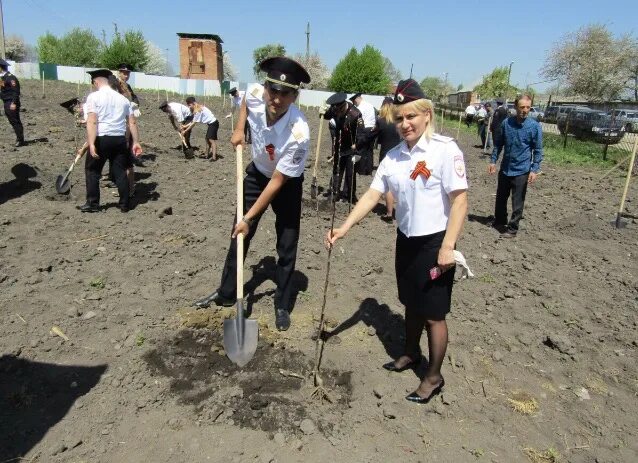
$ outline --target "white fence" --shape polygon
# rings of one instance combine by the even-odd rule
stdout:
[[[139,72],[132,72],[129,82],[134,89],[142,89],[167,91],[184,95],[211,96],[222,96],[222,87],[220,81],[214,80],[184,79],[177,77],[150,75]],[[87,71],[95,68],[90,68],[63,66],[55,66],[57,70],[57,80],[68,82],[84,84],[90,83]],[[13,73],[18,77],[24,79],[42,79],[40,63],[17,63],[9,61]],[[322,105],[333,92],[301,89],[297,104],[316,107]],[[373,95],[363,95],[365,99],[378,108],[382,105],[383,96]],[[246,89],[251,83],[229,82],[229,88],[236,87],[242,90]]]

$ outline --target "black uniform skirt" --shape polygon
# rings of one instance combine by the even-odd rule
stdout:
[[[431,235],[408,237],[397,228],[395,267],[400,302],[405,305],[406,311],[412,311],[431,320],[444,320],[450,310],[452,289],[454,280],[454,268],[450,269],[433,281],[430,276],[430,269],[437,265],[438,253],[445,235],[445,230]]]
[[[218,138],[219,121],[217,119],[216,121],[208,125],[206,136],[206,139],[215,140],[219,139]]]

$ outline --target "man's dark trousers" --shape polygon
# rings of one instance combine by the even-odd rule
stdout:
[[[110,162],[110,171],[118,188],[119,196],[119,206],[129,208],[129,185],[126,173],[126,169],[128,165],[128,151],[126,138],[123,134],[122,136],[97,136],[95,144],[99,159],[95,159],[87,152],[85,166],[87,204],[94,206],[99,206],[100,198],[99,180],[101,175],[102,170],[107,160]]]
[[[20,111],[20,105],[18,102],[15,109],[10,108],[12,101],[4,101],[4,112],[16,135],[17,142],[24,142],[23,126],[21,122],[19,111]]]
[[[501,171],[499,171],[495,205],[495,217],[494,226],[507,226],[510,232],[515,233],[519,230],[519,223],[523,215],[523,211],[528,182],[529,173],[516,176],[507,176]],[[507,202],[511,192],[512,199],[512,214],[509,223],[507,221]]]
[[[277,309],[291,310],[293,293],[292,277],[295,269],[300,226],[303,176],[295,178],[289,177],[270,204],[275,214],[275,224],[277,239],[276,247],[278,256],[275,277],[276,288],[275,297],[275,305]],[[243,208],[244,214],[252,207],[268,183],[270,179],[257,170],[252,162],[246,169],[246,175],[243,182],[244,190],[244,203]],[[218,291],[221,296],[230,299],[236,298],[236,254],[237,250],[236,239],[231,239]],[[244,260],[261,218],[259,215],[250,226],[248,234],[244,238]],[[232,229],[237,221],[235,217]]]

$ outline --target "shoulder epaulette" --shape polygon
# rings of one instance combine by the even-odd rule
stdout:
[[[447,143],[448,143],[454,140],[454,138],[445,136],[438,134],[433,134],[432,137],[432,139],[440,142]]]

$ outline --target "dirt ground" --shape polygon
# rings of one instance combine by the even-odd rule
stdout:
[[[47,81],[47,97],[42,99],[40,82],[24,81],[23,114],[28,147],[13,149],[14,136],[5,118],[0,124],[0,371],[0,461],[61,462],[298,462],[340,461],[638,462],[637,365],[638,223],[628,219],[620,230],[612,226],[625,178],[620,172],[599,183],[603,171],[560,168],[544,162],[542,177],[528,192],[523,230],[515,240],[501,240],[487,224],[493,207],[496,178],[486,175],[486,161],[471,138],[458,141],[466,156],[470,185],[470,213],[459,247],[477,277],[456,283],[449,319],[450,343],[444,369],[446,384],[443,395],[424,407],[406,402],[403,397],[417,386],[422,369],[392,375],[379,367],[402,350],[403,311],[397,299],[393,265],[395,227],[371,213],[333,252],[327,311],[329,327],[335,332],[326,345],[323,375],[331,393],[332,403],[311,400],[315,334],[328,255],[321,243],[330,218],[323,202],[318,214],[310,197],[311,161],[306,174],[304,208],[295,282],[298,293],[290,330],[281,334],[274,329],[274,224],[272,211],[265,215],[246,262],[248,302],[260,324],[260,342],[255,358],[240,370],[224,356],[220,326],[232,309],[194,311],[189,304],[217,287],[227,248],[235,201],[234,158],[229,143],[230,123],[220,99],[205,101],[221,121],[221,160],[214,163],[199,159],[185,160],[177,148],[180,141],[157,106],[157,94],[142,92],[141,136],[145,152],[145,167],[139,168],[135,210],[123,215],[116,207],[115,189],[102,188],[103,212],[83,215],[75,208],[85,200],[83,164],[72,174],[73,188],[69,197],[55,194],[54,180],[72,161],[75,129],[71,117],[58,103],[76,95],[76,85]],[[327,186],[329,134],[324,127],[319,185]],[[626,210],[638,214],[638,183],[633,180]],[[317,113],[308,110],[314,146],[318,127]],[[203,148],[204,129],[196,128],[193,143]],[[338,204],[338,222],[347,215],[347,205]],[[359,194],[369,185],[370,178],[360,179]]]

